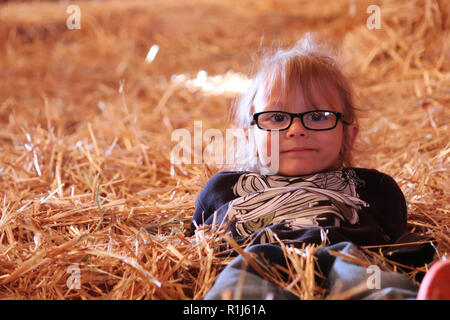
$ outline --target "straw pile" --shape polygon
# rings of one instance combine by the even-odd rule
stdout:
[[[394,177],[407,197],[410,230],[435,237],[438,241],[436,258],[446,256],[450,247],[449,162],[450,12],[448,1],[377,1],[381,11],[381,30],[369,30],[366,25],[368,1],[329,1],[318,4],[310,1],[188,1],[130,1],[78,2],[81,12],[81,29],[69,30],[66,25],[68,4],[56,2],[5,3],[0,5],[0,204],[0,298],[5,299],[202,299],[220,271],[230,260],[220,256],[224,242],[239,249],[228,237],[199,230],[192,239],[187,233],[196,195],[210,176],[222,168],[208,165],[170,165],[171,133],[178,128],[185,128],[193,133],[193,120],[201,120],[203,127],[225,130],[229,106],[235,94],[210,95],[171,80],[176,73],[194,79],[200,69],[217,76],[231,70],[249,75],[258,51],[276,45],[292,45],[306,31],[316,31],[336,45],[342,44],[346,70],[354,82],[362,109],[361,132],[356,154],[356,165],[380,169]],[[311,279],[314,272],[312,254],[317,247],[307,246],[301,252],[285,247],[291,278],[287,283],[277,278],[277,270],[266,270],[268,277],[304,299],[323,299],[324,294]],[[150,47],[156,44],[160,48],[153,62],[144,60]]]

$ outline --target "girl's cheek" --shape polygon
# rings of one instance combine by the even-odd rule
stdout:
[[[270,156],[271,144],[271,137],[269,132],[261,132],[256,135],[255,139],[257,150],[257,154],[259,158],[263,164],[267,164],[269,160]]]
[[[264,135],[258,132],[259,133],[255,133],[254,137],[255,141],[254,142],[256,146],[256,150],[258,156],[259,155],[267,148],[267,140],[264,136]]]
[[[339,134],[335,134],[337,135],[331,136],[328,139],[328,145],[330,150],[329,153],[333,158],[335,158],[339,159],[343,143],[343,136]]]
[[[268,132],[266,136],[266,154],[272,158],[272,157],[279,156],[279,150],[281,143],[281,134],[277,132]]]

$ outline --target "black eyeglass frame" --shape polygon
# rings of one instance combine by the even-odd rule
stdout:
[[[334,129],[336,127],[339,120],[342,120],[343,124],[350,124],[343,119],[343,114],[337,111],[325,110],[320,109],[318,110],[313,110],[301,113],[292,113],[284,111],[279,111],[273,110],[269,111],[265,111],[253,114],[251,123],[252,125],[256,123],[259,129],[267,131],[284,131],[289,129],[293,121],[296,117],[300,118],[302,124],[307,130],[318,131],[325,131]],[[327,112],[335,114],[336,120],[334,126],[326,129],[316,129],[310,128],[305,125],[303,118],[306,115],[315,112]],[[268,113],[277,113],[286,114],[290,116],[290,123],[286,128],[282,129],[268,129],[260,127],[258,120],[259,116]]]

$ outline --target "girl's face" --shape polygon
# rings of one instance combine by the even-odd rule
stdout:
[[[338,121],[337,125],[334,129],[323,131],[312,131],[305,128],[302,124],[300,118],[295,118],[290,127],[286,130],[278,132],[279,150],[278,157],[279,165],[278,174],[289,176],[305,175],[323,171],[336,169],[340,162],[341,152],[349,152],[355,140],[358,130],[357,125],[348,125],[344,134],[342,119]],[[311,83],[311,94],[312,101],[307,101],[303,94],[302,88],[298,85],[291,85],[288,100],[282,102],[279,85],[275,85],[271,92],[266,95],[260,89],[255,97],[254,104],[255,112],[270,111],[286,111],[294,113],[300,113],[317,109],[324,109],[343,113],[343,106],[337,89],[331,85],[321,83],[322,90],[318,90],[317,85]],[[258,129],[255,124],[254,136],[260,162],[269,166],[271,159],[271,132]]]

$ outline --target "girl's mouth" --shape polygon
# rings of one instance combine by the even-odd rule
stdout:
[[[304,147],[297,147],[289,149],[288,149],[284,151],[280,152],[283,153],[297,153],[308,152],[315,151],[315,149]]]

